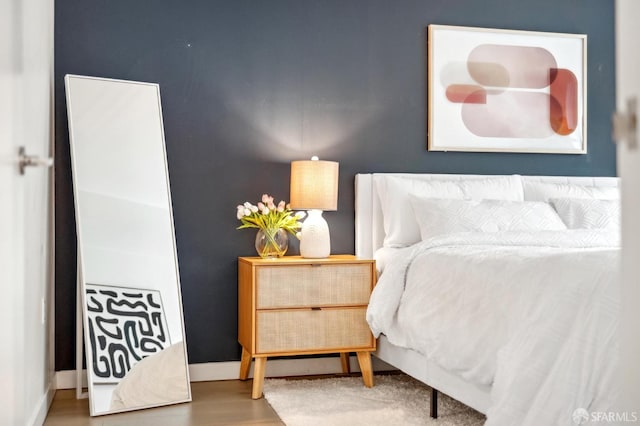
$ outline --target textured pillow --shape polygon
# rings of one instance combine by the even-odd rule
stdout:
[[[605,228],[620,229],[620,200],[579,199],[563,198],[561,199],[551,199],[550,202],[566,225],[570,229],[600,229]]]
[[[549,230],[567,230],[566,226],[548,202],[534,202],[494,200],[456,200],[428,199],[411,196],[411,202],[420,230],[422,241],[438,235],[465,232],[530,231]]]
[[[393,176],[383,176],[379,175],[374,177],[377,192],[379,196],[383,213],[383,223],[385,232],[384,247],[405,247],[420,241],[420,229],[409,203],[409,196],[414,195],[426,198],[451,199],[484,199],[523,200],[522,187],[519,176],[505,176],[456,181],[435,179],[427,180],[422,180],[418,178]]]
[[[601,199],[614,200],[620,198],[620,192],[618,187],[605,187],[587,186],[572,184],[537,182],[532,182],[524,180],[523,184],[525,201],[549,201],[550,199],[563,198],[586,199]]]

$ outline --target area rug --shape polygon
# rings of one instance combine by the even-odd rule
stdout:
[[[373,425],[437,425],[442,426],[465,425],[482,425],[486,419],[482,414],[442,394],[438,398],[438,412],[439,418],[435,420],[429,417],[430,393],[429,387],[403,374],[374,376],[375,385],[372,389],[364,387],[360,377],[329,378],[317,379],[266,379],[264,385],[264,396],[287,426],[338,425],[342,426]]]

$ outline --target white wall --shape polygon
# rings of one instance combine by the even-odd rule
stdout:
[[[0,300],[0,398],[0,425],[42,424],[53,394],[52,318],[47,309],[52,299],[50,219],[50,171],[45,168],[30,168],[25,176],[20,176],[17,169],[18,146],[25,146],[29,155],[50,156],[52,148],[53,38],[53,0],[0,0],[0,281],[2,296]]]
[[[0,349],[0,384],[0,400],[4,402],[0,414],[0,424],[10,424],[8,420],[16,418],[16,405],[20,405],[18,389],[13,370],[18,360],[18,352],[10,348],[17,342],[16,317],[16,304],[19,300],[20,293],[13,284],[16,280],[19,271],[14,265],[12,255],[17,239],[13,232],[14,210],[13,188],[15,176],[15,171],[10,162],[15,152],[11,143],[15,126],[12,119],[15,77],[12,71],[11,57],[13,53],[12,44],[15,38],[12,22],[14,6],[3,0],[0,4],[0,95],[0,154],[0,219],[0,279],[3,295],[0,299],[0,330],[0,339],[3,343]]]
[[[630,150],[626,145],[618,144],[618,166],[619,174],[622,178],[622,236],[623,254],[622,258],[623,294],[623,317],[621,331],[621,347],[622,351],[621,375],[623,383],[622,408],[626,411],[634,411],[640,416],[640,269],[640,205],[640,146],[634,150]],[[637,44],[640,39],[640,27],[637,23],[640,18],[640,0],[616,0],[616,94],[618,111],[626,111],[626,100],[634,94],[640,101],[640,51]],[[640,135],[636,141],[640,144]]]

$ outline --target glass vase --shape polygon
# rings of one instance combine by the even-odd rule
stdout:
[[[256,250],[259,256],[263,258],[279,258],[285,255],[288,248],[288,237],[287,232],[283,229],[273,229],[268,228],[264,229],[259,229],[256,236],[255,245]]]

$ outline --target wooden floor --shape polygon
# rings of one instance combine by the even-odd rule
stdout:
[[[174,426],[243,425],[283,425],[276,413],[264,398],[257,400],[251,400],[252,381],[228,380],[230,381],[196,382],[191,384],[193,402],[150,409],[97,417],[89,417],[88,399],[75,400],[75,390],[58,390],[44,424],[48,426],[83,426],[87,425],[122,426],[130,425],[143,426]]]

